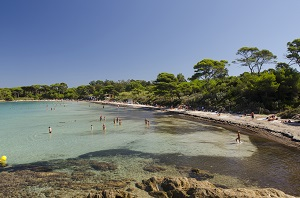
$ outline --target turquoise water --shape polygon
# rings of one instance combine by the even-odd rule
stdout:
[[[176,174],[171,167],[178,166],[188,166],[207,170],[213,173],[222,174],[238,178],[251,184],[263,187],[273,187],[295,195],[300,195],[300,167],[300,158],[298,150],[287,148],[273,142],[242,134],[242,144],[235,144],[236,132],[219,127],[184,119],[177,115],[173,115],[161,112],[130,108],[120,107],[83,102],[51,101],[53,102],[6,102],[0,103],[0,156],[7,155],[7,163],[11,166],[39,162],[75,158],[95,157],[107,161],[118,161],[119,165],[132,164],[122,170],[122,179],[132,175],[136,176],[139,169],[141,177],[145,177],[140,169],[141,163],[160,162],[170,167],[169,173]],[[122,125],[114,124],[113,120],[117,117],[122,120]],[[150,119],[150,126],[145,125],[145,118]],[[47,133],[49,125],[52,129],[52,134]],[[100,121],[100,114],[105,120]],[[106,124],[106,131],[101,127]],[[137,154],[144,159],[136,158]]]
[[[0,155],[7,155],[9,164],[14,164],[29,163],[44,160],[72,158],[90,152],[102,150],[117,149],[127,149],[137,151],[162,154],[163,153],[179,153],[190,156],[205,155],[211,155],[233,157],[233,156],[242,157],[251,155],[256,149],[245,136],[244,138],[248,143],[241,147],[236,144],[231,144],[235,138],[235,134],[220,128],[208,126],[195,122],[172,118],[161,114],[153,114],[153,112],[129,108],[118,108],[114,106],[105,106],[105,108],[101,105],[82,102],[14,102],[10,103],[0,103],[1,114],[0,115],[0,127],[1,135],[0,146]],[[122,125],[114,124],[113,121],[118,116],[122,121]],[[152,122],[149,127],[145,126],[144,119],[147,118]],[[52,134],[47,133],[49,125],[52,129]],[[106,124],[106,130],[103,131],[102,124]],[[100,114],[104,119],[100,122]],[[201,138],[198,136],[201,132]]]

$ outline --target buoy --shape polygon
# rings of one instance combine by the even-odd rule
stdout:
[[[6,156],[2,156],[1,159],[1,161],[6,161],[7,159],[7,157]]]

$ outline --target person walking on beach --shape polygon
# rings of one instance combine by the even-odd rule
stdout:
[[[52,129],[49,125],[49,133],[52,133]]]
[[[251,112],[251,118],[254,119],[254,112]]]
[[[240,143],[241,142],[240,139],[240,131],[238,131],[237,134],[236,142]]]

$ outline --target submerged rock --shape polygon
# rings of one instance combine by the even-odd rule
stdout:
[[[194,178],[200,181],[210,179],[214,177],[213,175],[205,171],[198,169],[194,168],[193,170],[192,168],[189,174],[189,177]]]
[[[87,198],[133,198],[134,196],[130,193],[123,190],[110,189],[108,190],[104,190],[98,193],[93,194],[91,193],[88,194]]]
[[[142,169],[149,172],[159,172],[167,170],[166,169],[160,166],[156,165],[150,165],[146,166]]]
[[[117,169],[117,166],[115,164],[111,163],[104,162],[100,162],[93,160],[90,161],[90,166],[96,170],[102,171],[106,171],[115,170]]]

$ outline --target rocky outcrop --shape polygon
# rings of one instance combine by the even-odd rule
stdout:
[[[208,197],[243,197],[247,198],[259,197],[286,197],[284,198],[293,197],[288,195],[281,191],[272,188],[256,189],[248,189],[244,188],[228,189],[218,188],[210,182],[206,181],[199,181],[194,178],[188,178],[184,177],[176,178],[161,178],[153,177],[149,179],[136,184],[135,186],[148,192],[150,196],[161,198],[171,198],[175,197],[182,198]]]
[[[233,189],[218,187],[208,181],[202,181],[206,177],[211,177],[209,173],[204,172],[197,169],[192,169],[191,174],[195,174],[196,178],[178,177],[152,177],[139,183],[135,183],[135,187],[131,185],[134,180],[122,179],[124,180],[112,180],[104,181],[94,180],[98,177],[92,172],[82,172],[76,171],[71,174],[67,172],[36,172],[29,170],[10,172],[0,172],[0,197],[77,197],[100,198],[134,198],[139,197],[144,198],[145,192],[147,192],[149,197],[168,198],[185,198],[208,197],[252,197],[283,197],[287,198],[292,197],[281,191],[272,188],[258,189],[235,188]],[[138,194],[142,192],[142,195]]]

